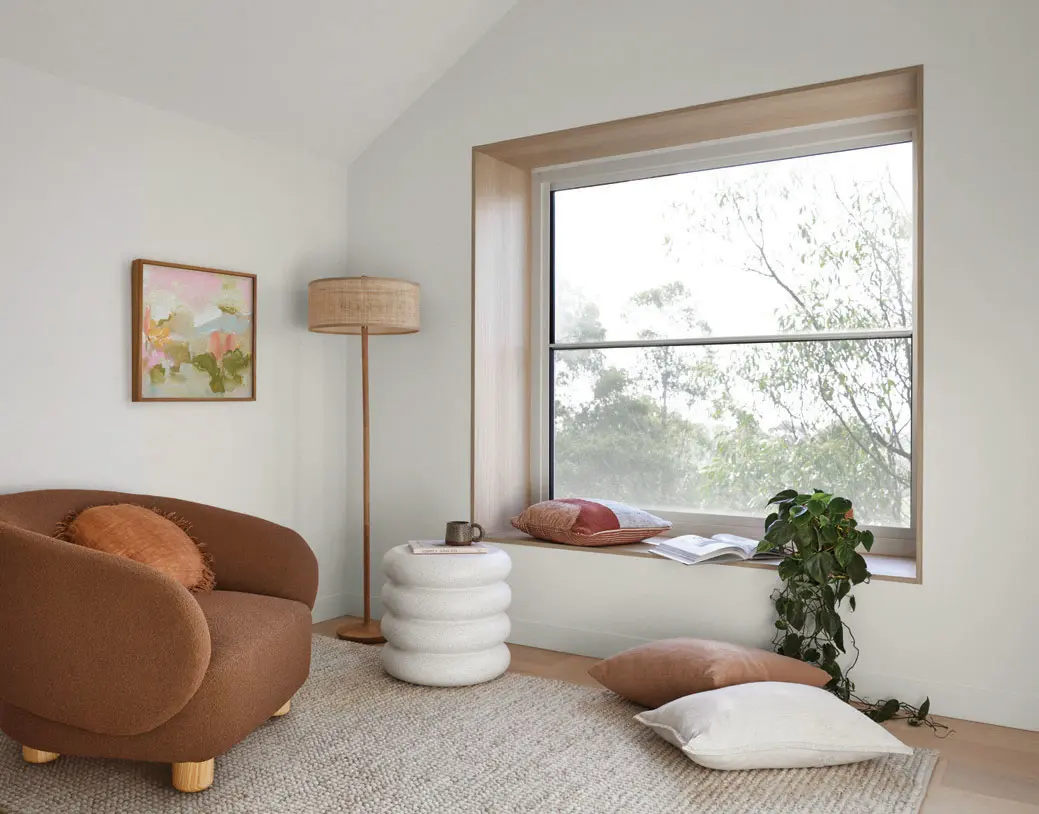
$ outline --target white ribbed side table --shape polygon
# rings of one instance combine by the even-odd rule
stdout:
[[[490,680],[504,673],[510,662],[510,652],[504,643],[512,626],[505,612],[511,602],[511,590],[504,581],[511,569],[511,560],[504,551],[490,545],[488,554],[413,554],[408,546],[402,544],[389,551],[383,559],[383,570],[387,580],[381,593],[385,610],[380,627],[387,643],[382,649],[382,664],[390,675],[407,682],[432,686],[465,686]]]

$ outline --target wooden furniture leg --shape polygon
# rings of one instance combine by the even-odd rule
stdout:
[[[291,699],[280,708],[274,713],[272,717],[280,717],[290,713],[292,703]]]
[[[35,749],[24,745],[22,748],[23,759],[27,762],[33,764],[44,764],[56,760],[60,755],[57,753]]]
[[[214,759],[201,762],[172,763],[172,784],[179,792],[200,792],[210,787],[214,779]]]

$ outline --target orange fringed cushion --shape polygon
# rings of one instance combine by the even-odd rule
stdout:
[[[59,527],[55,536],[72,543],[132,560],[156,568],[174,579],[190,591],[206,591],[215,587],[215,576],[210,567],[209,558],[201,549],[201,545],[189,535],[190,525],[179,517],[132,504],[117,504],[89,507],[67,518]]]

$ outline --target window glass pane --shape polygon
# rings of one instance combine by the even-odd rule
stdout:
[[[867,329],[909,329],[912,324],[912,144],[905,143],[554,192],[553,199],[555,342],[712,336],[743,336]]]
[[[560,497],[576,496],[622,500],[649,509],[765,516],[765,500],[783,488],[824,489],[853,499],[859,521],[873,525],[908,526],[910,522],[911,342],[908,338],[597,350],[559,350],[554,352],[554,495]]]

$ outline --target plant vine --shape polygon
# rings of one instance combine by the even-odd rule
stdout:
[[[765,533],[757,548],[760,553],[771,552],[783,555],[777,571],[784,585],[771,596],[776,610],[774,646],[778,653],[818,666],[831,676],[826,688],[844,701],[854,704],[876,722],[907,718],[909,726],[927,726],[936,732],[947,733],[948,727],[932,719],[929,697],[917,707],[894,698],[871,702],[855,694],[855,686],[849,675],[858,661],[859,651],[852,631],[841,615],[843,603],[854,613],[857,599],[851,592],[853,587],[870,581],[871,575],[859,548],[869,553],[874,541],[873,532],[859,529],[851,500],[817,490],[809,494],[789,489],[776,494],[767,505],[775,508],[765,520]]]

